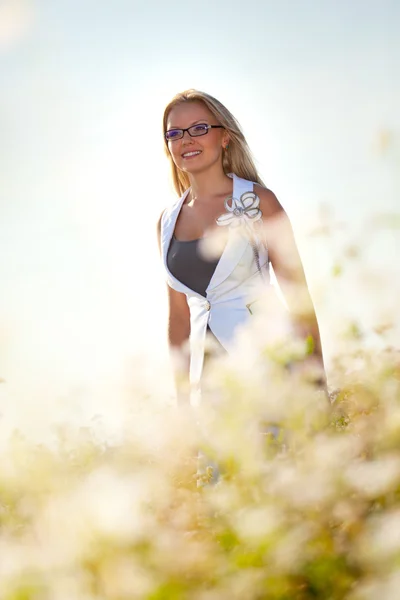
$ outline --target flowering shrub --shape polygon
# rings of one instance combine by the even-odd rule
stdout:
[[[56,447],[39,446],[15,434],[4,449],[0,469],[0,597],[5,600],[39,599],[64,600],[184,599],[211,600],[223,598],[270,599],[341,599],[364,600],[396,597],[400,575],[400,358],[398,352],[388,349],[378,355],[357,353],[359,369],[343,377],[343,387],[330,402],[298,373],[286,378],[277,364],[249,382],[241,373],[220,364],[208,402],[195,409],[159,408],[127,427],[125,439],[117,445],[100,444],[89,429],[77,435],[72,431],[59,432]]]

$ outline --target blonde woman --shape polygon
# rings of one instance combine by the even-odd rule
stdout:
[[[269,267],[271,263],[297,333],[310,340],[314,358],[318,361],[324,384],[324,372],[319,329],[302,266],[288,217],[273,192],[265,187],[257,172],[244,136],[236,119],[223,104],[209,94],[192,89],[175,95],[164,110],[163,124],[165,151],[170,162],[174,185],[179,199],[162,213],[158,226],[158,238],[168,286],[168,336],[173,360],[178,402],[189,401],[190,384],[197,386],[202,376],[207,336],[211,336],[221,352],[229,352],[238,329],[251,318],[262,280],[269,286]],[[211,257],[202,250],[204,240],[211,241],[218,238],[219,254]],[[225,235],[222,250],[220,242],[221,233]],[[298,309],[300,297],[302,308],[300,316]],[[275,234],[279,222],[279,235]]]

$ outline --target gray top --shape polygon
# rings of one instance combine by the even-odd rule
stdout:
[[[189,288],[203,296],[206,297],[206,290],[213,274],[219,261],[219,258],[210,260],[206,258],[199,248],[201,239],[197,239],[189,241],[179,241],[173,235],[167,254],[167,267],[174,277]]]
[[[167,265],[169,270],[175,278],[192,290],[206,297],[206,291],[220,258],[208,260],[201,251],[199,247],[201,239],[197,239],[189,241],[179,241],[173,235],[167,254]],[[214,352],[225,353],[224,349],[212,332],[208,324],[207,327],[208,335],[214,339],[215,347]],[[205,365],[209,359],[209,354],[205,354]]]

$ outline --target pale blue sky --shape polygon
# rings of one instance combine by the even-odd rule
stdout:
[[[291,217],[312,291],[315,295],[328,354],[333,354],[332,327],[345,308],[368,323],[381,305],[390,313],[392,293],[363,313],[365,281],[359,267],[333,286],[328,273],[342,252],[344,240],[361,238],[381,271],[398,247],[393,231],[375,234],[366,228],[379,212],[392,213],[399,210],[399,181],[396,170],[399,161],[400,103],[400,5],[396,0],[362,1],[201,2],[53,1],[4,0],[0,7],[0,212],[0,329],[3,333],[0,356],[7,384],[15,395],[21,392],[21,378],[31,390],[33,381],[54,380],[52,391],[101,377],[118,378],[141,347],[143,355],[152,354],[155,342],[163,353],[165,313],[164,286],[158,260],[153,226],[163,207],[173,199],[161,137],[161,119],[164,106],[173,94],[188,87],[200,88],[218,97],[236,115],[244,130],[265,183],[274,190]],[[319,219],[322,205],[330,207],[334,218],[345,225],[343,233],[330,240],[307,236]],[[140,282],[144,276],[150,281],[147,288]]]

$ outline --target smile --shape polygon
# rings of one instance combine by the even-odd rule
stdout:
[[[182,158],[190,158],[198,155],[201,154],[201,151],[190,151],[192,152],[187,152],[183,154],[182,153]]]

